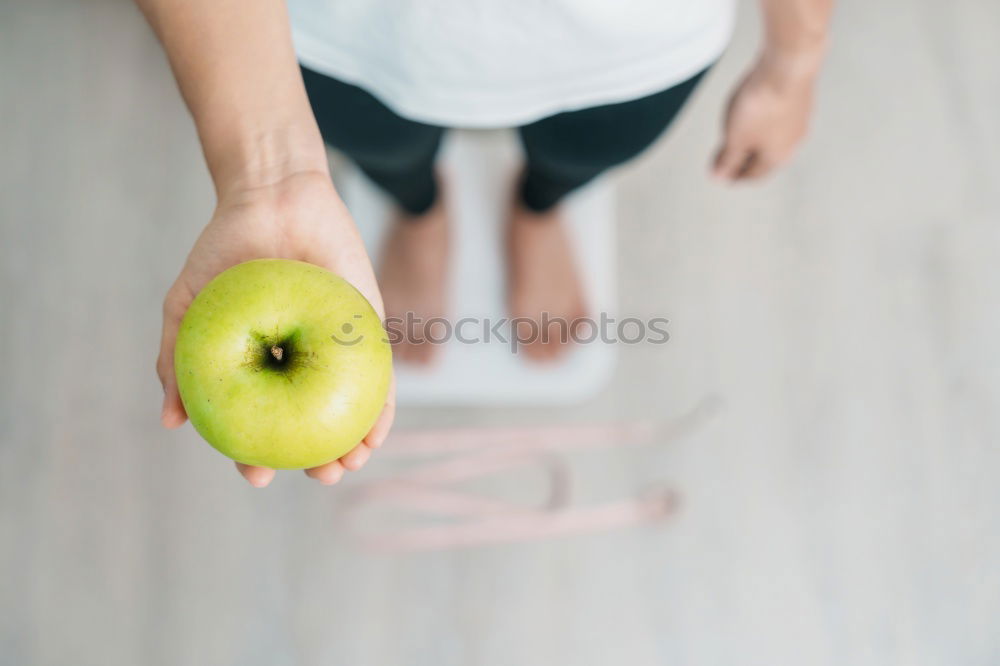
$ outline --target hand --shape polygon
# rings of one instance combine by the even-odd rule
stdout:
[[[370,262],[350,215],[334,189],[328,174],[316,170],[292,174],[276,183],[228,192],[221,197],[215,213],[195,244],[179,276],[166,295],[163,310],[163,330],[157,369],[165,394],[161,422],[168,428],[180,427],[187,419],[178,391],[174,368],[174,346],[181,319],[197,293],[215,276],[229,267],[252,259],[273,257],[302,260],[323,267],[346,279],[368,299],[380,317],[384,318],[384,308]],[[357,470],[366,462],[372,449],[382,444],[393,422],[395,409],[395,389],[393,384],[380,417],[361,443],[338,460],[306,471],[307,475],[327,485],[336,483],[346,470]],[[254,487],[265,487],[274,478],[275,470],[237,463],[238,470]]]
[[[730,182],[759,179],[790,159],[796,147],[806,134],[813,104],[813,91],[819,57],[809,54],[781,56],[765,53],[731,96],[725,118],[723,144],[716,154],[712,170],[714,177]]]

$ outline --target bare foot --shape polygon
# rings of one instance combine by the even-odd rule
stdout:
[[[550,361],[558,358],[566,351],[576,321],[586,316],[587,312],[580,276],[577,270],[570,238],[558,207],[542,213],[532,211],[516,201],[512,209],[507,232],[508,310],[512,319],[523,318],[531,321],[518,321],[515,331],[520,341],[529,340],[521,348],[530,359],[537,361]]]
[[[428,340],[438,334],[434,326],[427,327],[428,320],[445,316],[446,305],[449,232],[445,208],[440,198],[426,214],[413,216],[400,211],[385,241],[379,266],[379,283],[384,302],[388,324],[394,344],[395,357],[399,360],[420,364],[428,364],[433,358],[437,347]]]

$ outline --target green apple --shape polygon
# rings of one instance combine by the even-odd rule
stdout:
[[[175,369],[181,398],[191,422],[202,437],[222,453],[239,462],[281,469],[310,468],[338,459],[362,441],[382,411],[391,379],[391,349],[378,316],[366,299],[347,281],[320,267],[294,260],[262,259],[239,264],[216,276],[196,297],[182,320],[175,347]]]

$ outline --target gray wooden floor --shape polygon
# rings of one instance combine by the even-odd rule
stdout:
[[[722,411],[688,439],[652,448],[586,453],[573,461],[582,500],[613,499],[667,478],[685,495],[683,511],[671,525],[517,546],[395,556],[365,554],[345,534],[335,512],[348,487],[329,490],[285,474],[266,492],[250,489],[190,428],[170,434],[156,427],[160,393],[153,371],[161,298],[214,203],[196,141],[157,44],[128,2],[0,2],[0,664],[280,665],[825,664],[980,666],[1000,664],[1000,128],[1000,4],[986,0],[842,2],[812,139],[793,167],[761,188],[723,190],[703,178],[725,94],[755,46],[752,15],[672,135],[621,176],[621,292],[626,312],[670,317],[672,340],[666,347],[624,347],[615,383],[598,402],[567,410],[404,410],[400,425],[552,423],[678,415],[712,394],[722,399]],[[374,460],[364,475],[385,473],[386,461]]]

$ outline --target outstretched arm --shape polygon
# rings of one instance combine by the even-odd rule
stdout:
[[[303,172],[328,173],[322,141],[308,102],[292,46],[289,21],[283,0],[136,0],[165,48],[183,97],[192,114],[217,192],[222,199],[233,190],[273,184],[291,173]]]
[[[157,368],[165,394],[161,421],[168,427],[177,427],[186,421],[174,374],[174,344],[181,319],[198,291],[217,274],[242,261],[265,257],[297,259],[325,267],[348,280],[367,297],[381,317],[385,313],[368,257],[352,220],[330,181],[323,143],[308,102],[292,46],[287,12],[283,0],[136,0],[164,46],[181,91],[193,117],[218,198],[216,211],[194,246],[182,270],[165,298],[162,339]],[[323,483],[335,483],[345,471],[359,468],[387,434],[393,420],[394,395],[391,391],[384,412],[364,441],[338,461],[306,472]],[[236,465],[253,486],[266,486],[274,476],[273,469]]]
[[[760,0],[764,24],[764,44],[756,63],[731,96],[725,119],[723,144],[716,154],[712,173],[720,179],[734,181],[760,178],[789,159],[806,133],[812,109],[814,87],[826,48],[828,30],[833,0]]]

